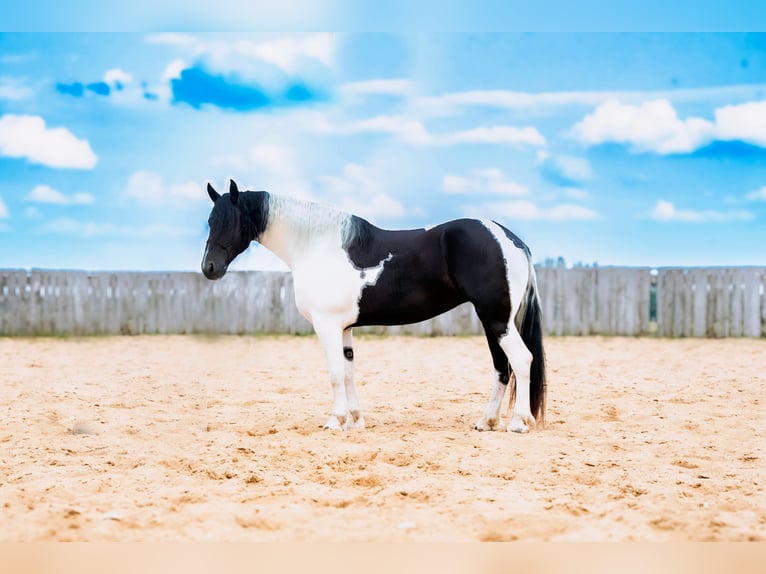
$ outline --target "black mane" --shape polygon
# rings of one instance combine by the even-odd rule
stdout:
[[[257,241],[263,233],[268,225],[269,215],[269,193],[265,191],[248,191],[239,193],[239,200],[240,207],[244,216],[243,223],[248,236]]]
[[[363,249],[368,247],[372,239],[374,226],[366,220],[356,215],[349,215],[349,230],[345,241],[343,247],[347,252],[351,247]]]

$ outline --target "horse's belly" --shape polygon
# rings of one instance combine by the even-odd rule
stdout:
[[[464,302],[466,300],[454,290],[445,286],[439,286],[427,288],[414,288],[404,292],[391,291],[383,286],[371,286],[363,289],[359,304],[359,313],[354,325],[399,325],[415,323],[432,318],[451,309]]]

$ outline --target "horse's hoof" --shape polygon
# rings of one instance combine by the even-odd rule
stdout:
[[[482,431],[493,431],[497,429],[499,421],[498,419],[487,419],[483,417],[475,425],[475,430]]]
[[[344,426],[340,422],[336,416],[331,416],[325,424],[323,428],[326,430],[344,430]]]
[[[519,434],[529,433],[531,428],[535,427],[536,422],[533,416],[529,415],[524,416],[520,415],[514,415],[507,428],[507,432],[521,433]]]
[[[365,421],[363,416],[359,416],[353,421],[349,420],[346,429],[365,429]]]

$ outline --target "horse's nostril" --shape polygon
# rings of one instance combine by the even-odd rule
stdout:
[[[207,264],[206,269],[206,273],[209,277],[213,275],[215,270],[215,266],[213,262],[211,261]]]

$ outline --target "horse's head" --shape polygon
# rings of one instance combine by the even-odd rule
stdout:
[[[253,238],[249,232],[246,223],[246,218],[243,214],[240,204],[240,195],[236,183],[231,179],[229,194],[220,195],[209,183],[207,187],[208,194],[214,204],[208,221],[210,230],[201,266],[204,275],[209,279],[220,279],[225,274],[229,264],[241,253],[246,249]]]

